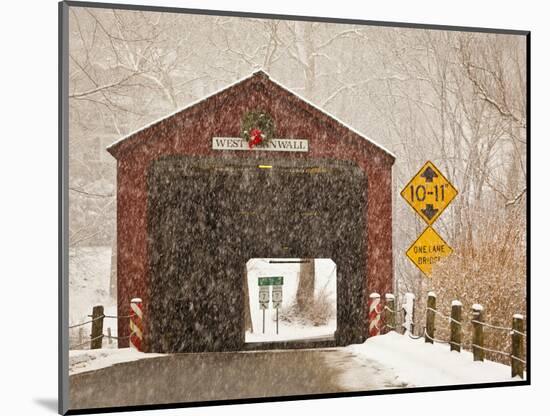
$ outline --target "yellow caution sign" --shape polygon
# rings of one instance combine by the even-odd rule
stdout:
[[[433,265],[453,253],[452,248],[437,234],[433,228],[428,227],[411,246],[406,253],[409,258],[426,276],[430,277]]]
[[[425,220],[428,225],[432,225],[450,203],[456,196],[458,192],[442,173],[436,168],[434,164],[428,161],[411,180],[402,191],[401,195],[418,214]]]

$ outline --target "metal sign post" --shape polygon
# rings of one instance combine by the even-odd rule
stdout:
[[[276,310],[276,334],[280,333],[279,332],[279,318],[278,313],[279,309],[282,305],[282,285],[274,285],[272,288],[272,302],[273,306]]]
[[[263,285],[259,286],[259,302],[260,310],[261,308],[263,314],[263,318],[262,333],[265,333],[265,310],[268,309],[269,305],[270,295],[269,290],[269,286],[266,286]]]
[[[280,307],[282,307],[282,287],[284,280],[283,276],[272,276],[268,277],[258,277],[259,295],[259,304],[263,314],[262,333],[265,333],[265,310],[269,308],[270,294],[270,287],[273,286],[272,293],[273,308],[276,308],[276,334],[279,334],[279,316],[278,312]]]

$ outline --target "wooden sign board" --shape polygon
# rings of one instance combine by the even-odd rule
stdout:
[[[309,149],[308,140],[300,139],[283,139],[275,138],[271,139],[264,144],[258,145],[251,148],[246,140],[239,137],[212,137],[212,149],[215,150],[251,151],[268,151],[291,152],[308,152]]]

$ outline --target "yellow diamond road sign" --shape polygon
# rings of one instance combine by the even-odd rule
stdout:
[[[453,253],[453,249],[437,234],[433,228],[428,227],[411,246],[406,253],[409,258],[426,276],[430,277],[432,271],[432,267],[438,262]]]
[[[409,204],[429,225],[433,224],[449,204],[456,196],[458,192],[454,187],[432,163],[428,161],[411,180],[402,191],[401,195]]]

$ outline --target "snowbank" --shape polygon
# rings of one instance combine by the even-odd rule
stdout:
[[[345,347],[361,360],[370,362],[375,361],[396,375],[396,384],[411,387],[435,386],[477,383],[512,381],[510,367],[502,364],[489,361],[479,362],[474,362],[471,352],[451,352],[448,345],[440,344],[426,344],[423,338],[415,340],[406,335],[400,335],[394,332],[384,335],[370,338],[362,344]]]
[[[95,370],[111,366],[118,363],[129,362],[144,359],[164,356],[165,354],[143,353],[134,349],[126,348],[121,349],[107,349],[85,350],[75,350],[69,351],[69,375]]]

